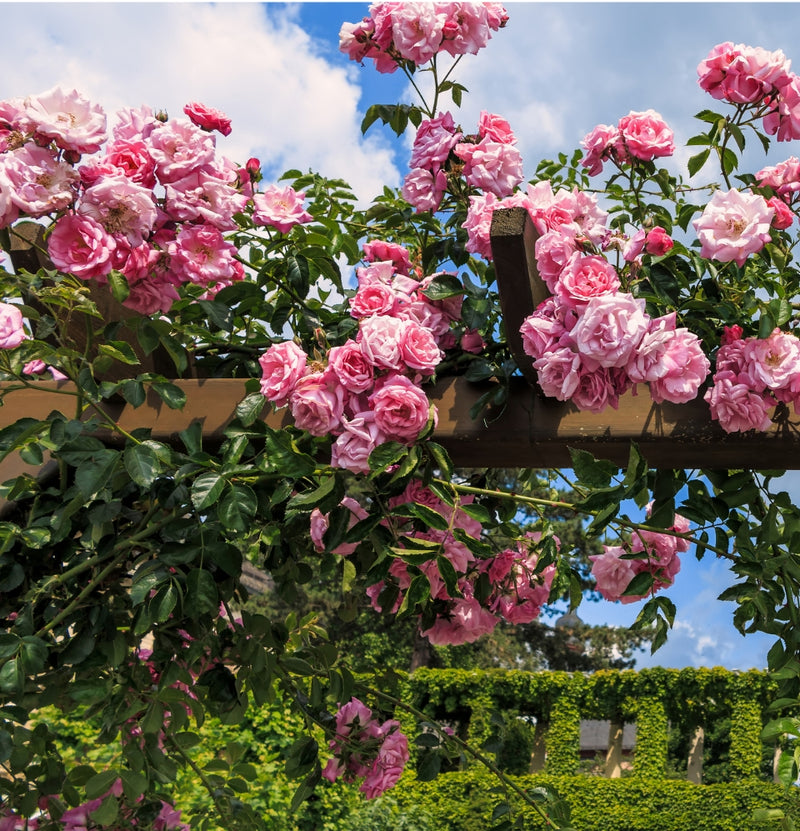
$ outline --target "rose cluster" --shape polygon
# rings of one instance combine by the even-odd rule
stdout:
[[[713,419],[718,420],[726,432],[743,432],[749,430],[765,431],[770,427],[772,410],[779,404],[793,405],[795,412],[800,414],[800,343],[795,335],[776,329],[766,338],[742,337],[741,326],[727,327],[717,356],[712,388],[705,394]]]
[[[370,15],[358,23],[343,23],[339,34],[340,48],[351,60],[362,62],[366,58],[371,58],[380,73],[393,73],[404,61],[418,66],[427,62],[441,51],[455,57],[465,54],[475,54],[487,44],[492,34],[506,24],[508,16],[501,4],[490,2],[461,2],[453,3],[435,2],[383,2],[370,6]]]
[[[39,95],[0,101],[0,227],[9,226],[21,216],[52,219],[47,236],[47,253],[58,270],[105,285],[112,271],[122,274],[130,290],[125,305],[142,314],[166,313],[178,297],[178,286],[196,284],[211,294],[245,276],[236,247],[223,236],[239,226],[233,216],[250,211],[255,225],[269,225],[283,231],[312,218],[302,210],[302,194],[274,186],[255,194],[256,161],[242,169],[216,152],[214,131],[230,134],[230,121],[222,112],[195,102],[184,107],[187,118],[169,119],[147,107],[121,109],[109,138],[105,112],[78,93],[57,87]]]
[[[405,178],[402,190],[403,198],[419,211],[434,211],[439,208],[450,179],[463,175],[468,185],[496,198],[508,197],[523,179],[522,156],[516,145],[516,138],[507,121],[500,116],[481,111],[477,134],[465,135],[456,127],[452,115],[446,112],[421,123],[414,140],[409,171]]]
[[[696,336],[684,327],[677,327],[675,312],[653,319],[646,313],[644,301],[622,291],[618,270],[604,257],[602,251],[620,244],[605,227],[605,214],[599,210],[593,198],[577,190],[553,192],[548,181],[528,188],[527,206],[539,235],[534,249],[539,273],[553,295],[541,303],[521,326],[524,350],[531,356],[544,394],[565,401],[570,400],[580,409],[598,413],[608,406],[616,407],[620,396],[636,384],[647,383],[654,402],[684,403],[695,398],[711,367]],[[671,241],[663,230],[654,228],[624,245],[623,256],[632,259],[642,248],[661,256],[671,248]]]
[[[419,623],[421,634],[435,645],[457,645],[472,642],[494,630],[501,620],[517,624],[530,622],[539,616],[542,606],[547,603],[555,571],[555,565],[537,568],[539,557],[534,550],[540,535],[530,534],[513,549],[506,549],[489,558],[478,559],[461,538],[465,535],[476,540],[481,536],[481,524],[463,509],[472,502],[472,497],[462,497],[459,506],[448,506],[418,481],[412,480],[403,494],[389,501],[393,508],[409,503],[422,504],[444,517],[448,526],[446,530],[430,528],[422,532],[405,526],[397,529],[404,537],[438,545],[439,558],[448,561],[445,567],[451,576],[449,585],[442,572],[443,565],[434,556],[417,567],[429,582],[432,604]],[[369,587],[367,592],[376,611],[397,611],[414,577],[414,571],[400,557],[393,559],[387,578]]]
[[[433,301],[423,294],[436,275],[419,280],[411,274],[410,260],[407,250],[396,244],[374,241],[363,246],[367,264],[357,269],[358,289],[350,301],[351,315],[359,321],[358,336],[328,350],[323,360],[312,360],[293,340],[271,345],[259,360],[262,371],[261,392],[279,408],[288,404],[296,425],[316,436],[335,435],[332,451],[332,465],[358,472],[369,472],[368,457],[375,447],[389,440],[411,445],[436,415],[421,384],[432,376],[445,350],[456,343],[449,325],[459,318],[462,296]]]
[[[758,108],[758,114],[763,115],[763,129],[770,135],[776,135],[778,141],[786,141],[800,138],[800,77],[790,71],[791,63],[780,50],[772,52],[759,47],[753,47],[728,41],[716,45],[699,65],[697,69],[700,86],[714,98],[736,105],[753,106]]]
[[[592,562],[591,572],[596,582],[596,589],[606,600],[630,603],[644,599],[648,594],[635,595],[623,594],[637,575],[647,573],[653,577],[649,593],[671,586],[680,568],[679,554],[688,551],[690,544],[686,537],[646,530],[638,530],[633,533],[629,547],[603,545],[604,553],[600,555],[589,555]],[[689,521],[676,513],[673,524],[668,530],[685,535],[689,530]]]
[[[607,125],[598,125],[581,142],[586,152],[580,163],[588,169],[589,176],[595,176],[602,172],[604,161],[611,160],[619,165],[631,163],[636,160],[651,161],[655,158],[670,156],[675,152],[674,133],[659,114],[651,109],[643,112],[632,111],[626,116],[620,119],[616,127]]]
[[[322,772],[322,776],[332,782],[339,778],[349,782],[363,778],[360,789],[368,799],[376,798],[397,783],[409,758],[408,739],[400,730],[400,723],[395,719],[379,722],[373,715],[371,710],[358,699],[353,698],[338,709],[335,719],[334,737],[328,743],[333,755]]]
[[[56,823],[63,827],[63,831],[93,831],[107,826],[93,820],[92,815],[108,798],[118,801],[119,807],[118,822],[120,827],[136,827],[137,821],[134,808],[126,803],[123,798],[123,783],[121,779],[117,779],[105,794],[65,810],[62,804],[53,797],[43,797],[40,801],[40,810],[36,816],[27,819],[9,811],[0,817],[0,831],[36,831],[41,825],[51,829]],[[181,812],[171,804],[162,800],[160,809],[152,822],[152,831],[189,831],[190,825],[181,821]]]

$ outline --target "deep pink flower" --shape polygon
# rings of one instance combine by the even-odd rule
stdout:
[[[481,111],[479,118],[478,129],[479,136],[483,139],[504,144],[515,144],[517,140],[512,130],[508,121],[499,115],[489,113],[486,111]]]
[[[209,166],[192,172],[182,178],[172,181],[166,185],[165,210],[170,219],[182,221],[200,221],[210,223],[222,231],[233,230],[238,228],[233,216],[244,211],[249,198],[231,183],[236,174],[226,175],[224,171]]]
[[[418,65],[424,64],[438,52],[442,41],[445,16],[436,5],[426,2],[406,2],[398,4],[391,14],[391,29],[393,45],[401,57]]]
[[[238,251],[234,245],[224,239],[220,231],[211,224],[187,225],[181,229],[176,238],[168,247],[172,270],[182,282],[189,282],[207,286],[213,283],[229,284],[242,279],[244,275],[242,264],[236,259]]]
[[[468,237],[465,250],[479,255],[488,261],[493,259],[490,237],[491,223],[494,209],[501,204],[493,193],[489,192],[479,195],[473,195],[469,197],[469,206],[466,219],[462,226],[467,231]]]
[[[434,118],[422,120],[415,136],[409,167],[433,170],[443,167],[455,145],[462,139],[462,133],[457,131],[452,116],[449,112],[443,112]]]
[[[355,296],[349,299],[351,314],[354,318],[359,319],[375,315],[393,315],[398,305],[398,298],[388,285],[373,281],[359,287]]]
[[[461,143],[456,145],[455,152],[464,162],[463,172],[468,184],[481,190],[490,192],[499,198],[508,197],[523,180],[522,153],[513,145],[484,139],[478,144]]]
[[[774,211],[761,196],[732,189],[727,192],[716,190],[701,216],[693,222],[701,244],[701,256],[724,262],[735,262],[742,267],[748,256],[761,250],[770,239],[769,231]]]
[[[408,275],[411,267],[409,251],[403,246],[395,243],[388,242],[381,240],[373,240],[368,242],[364,243],[363,248],[364,259],[368,262],[385,261],[390,261],[399,274]]]
[[[600,124],[593,129],[580,143],[586,152],[580,163],[588,169],[589,176],[595,176],[602,172],[603,162],[610,158],[612,152],[619,142],[619,131],[617,127],[608,125]]]
[[[765,167],[756,173],[756,178],[760,187],[770,186],[780,198],[788,203],[792,201],[800,190],[800,160],[794,156],[774,166]]]
[[[357,342],[348,339],[345,344],[331,348],[328,357],[328,369],[335,377],[337,382],[349,392],[355,394],[359,394],[367,391],[372,387],[374,379],[374,369],[372,364],[365,356]]]
[[[673,248],[674,244],[673,240],[667,233],[665,229],[659,226],[655,226],[647,231],[645,243],[645,250],[650,254],[654,256],[663,256]]]
[[[155,163],[150,154],[146,143],[142,140],[131,140],[119,139],[106,148],[105,164],[113,166],[121,173],[144,187],[152,189],[155,185]]]
[[[535,257],[540,277],[544,280],[549,290],[555,293],[558,280],[562,272],[574,254],[580,250],[576,237],[577,229],[572,223],[546,232],[538,237],[535,244]]]
[[[589,558],[592,562],[591,572],[596,581],[596,589],[606,600],[613,601],[621,600],[628,603],[643,597],[622,597],[623,593],[635,576],[633,560],[621,558],[627,551],[619,546],[611,546],[603,545],[604,553],[600,555],[590,555]]]
[[[431,375],[441,360],[442,354],[435,338],[431,331],[413,320],[406,320],[405,324],[401,330],[399,343],[401,358],[408,369],[423,375]]]
[[[430,403],[424,391],[405,376],[391,375],[369,396],[369,404],[375,416],[376,424],[387,439],[409,444],[414,441],[426,426],[430,415]]]
[[[674,153],[675,149],[673,132],[659,114],[650,108],[643,112],[632,111],[626,116],[619,120],[618,127],[620,135],[618,149],[622,149],[621,155],[629,155],[642,160],[648,161],[658,157],[670,156]]]
[[[341,431],[344,405],[343,389],[337,386],[331,387],[322,373],[308,373],[297,379],[289,398],[289,407],[296,426],[316,436],[338,435]]]
[[[360,788],[367,799],[376,798],[394,786],[399,779],[410,756],[407,737],[399,730],[400,723],[395,720],[384,722],[381,728],[381,734],[385,736],[379,750],[378,755]]]
[[[442,170],[437,170],[435,173],[425,168],[412,168],[406,176],[401,191],[403,198],[419,212],[428,211],[436,211],[441,203],[447,184],[446,176]]]
[[[789,83],[782,87],[779,95],[775,98],[772,110],[763,118],[763,125],[765,132],[771,135],[776,135],[778,141],[788,141],[800,138],[800,77],[792,74]]]
[[[303,207],[304,193],[296,191],[289,186],[281,187],[277,185],[271,185],[264,189],[263,193],[255,194],[253,198],[254,208],[252,219],[255,224],[272,226],[282,233],[288,233],[295,225],[309,223],[314,219]]]
[[[452,601],[446,616],[438,616],[432,626],[420,633],[434,645],[459,645],[473,642],[485,634],[492,632],[499,622],[499,618],[494,615],[486,609],[473,597],[464,597]]]
[[[96,279],[103,281],[112,269],[113,262],[112,258],[116,248],[116,241],[97,220],[91,217],[78,214],[65,214],[57,220],[47,240],[49,256],[55,266],[64,273],[70,273],[83,280]]]
[[[767,205],[775,211],[772,221],[772,227],[778,230],[784,230],[790,227],[794,220],[794,214],[791,209],[782,198],[775,196],[767,200]]]
[[[620,281],[616,270],[604,257],[596,255],[584,255],[577,250],[566,263],[555,285],[555,293],[565,306],[579,311],[583,309],[591,298],[616,293],[620,287]]]
[[[744,432],[750,430],[764,431],[770,428],[771,422],[770,414],[775,402],[771,398],[751,390],[747,384],[737,383],[732,373],[724,373],[716,372],[714,378],[714,385],[704,396],[710,407],[712,418],[719,421],[725,432]]]
[[[197,102],[190,102],[183,107],[183,111],[196,126],[208,131],[212,131],[216,130],[224,136],[228,136],[231,132],[231,120],[222,111]]]
[[[781,51],[769,52],[763,49],[750,47],[743,44],[735,45],[729,41],[716,45],[697,67],[700,87],[716,99],[723,99],[735,104],[754,103],[782,88],[790,80],[789,63]]]

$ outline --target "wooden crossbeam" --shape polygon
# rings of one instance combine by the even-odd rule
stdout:
[[[619,410],[596,415],[544,397],[521,378],[511,385],[507,407],[489,412],[484,419],[472,420],[470,411],[487,387],[470,383],[459,377],[443,378],[428,393],[440,414],[433,438],[447,449],[457,467],[571,467],[569,448],[583,449],[624,467],[632,440],[653,468],[721,468],[800,469],[800,427],[796,420],[775,423],[767,433],[727,434],[709,418],[705,402],[697,401],[685,405],[655,404],[645,395],[622,397]],[[221,440],[226,426],[234,417],[236,405],[245,395],[244,379],[183,379],[174,381],[186,394],[186,406],[181,410],[169,409],[155,392],[149,391],[145,403],[136,409],[120,399],[104,404],[105,413],[126,431],[149,427],[153,438],[166,443],[179,442],[179,433],[195,421],[202,425],[204,438],[211,443]],[[24,417],[45,418],[53,410],[74,416],[74,398],[60,393],[71,389],[69,382],[39,381],[34,388],[17,389],[7,393],[0,411],[0,430]],[[261,417],[274,429],[292,423],[286,410],[275,412],[266,404]],[[9,457],[0,466],[0,482],[15,475],[20,462]]]

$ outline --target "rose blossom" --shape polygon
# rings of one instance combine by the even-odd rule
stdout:
[[[371,411],[358,412],[351,418],[344,418],[342,424],[342,431],[334,443],[331,450],[331,465],[358,473],[369,473],[369,455],[376,446],[388,440],[381,430],[376,420],[375,413]]]
[[[619,600],[626,603],[641,599],[641,596],[634,596],[622,597],[623,593],[635,576],[633,560],[629,559],[622,559],[622,555],[627,553],[623,547],[603,545],[604,553],[600,555],[590,555],[589,558],[592,562],[591,572],[596,581],[596,589],[605,599],[613,602]]]
[[[624,392],[628,384],[627,376],[622,369],[612,369],[601,366],[593,370],[580,366],[577,384],[570,401],[581,410],[596,413],[602,413],[607,407],[618,408],[619,395]]]
[[[237,225],[233,215],[243,212],[249,198],[230,183],[237,174],[208,165],[166,185],[165,211],[171,219],[182,221],[202,221],[212,224],[222,231],[235,230]]]
[[[634,298],[631,294],[619,294],[594,296],[587,303],[582,314],[571,333],[580,354],[585,358],[605,367],[622,367],[627,363],[648,329],[649,318],[645,312],[644,300]]]
[[[455,146],[462,139],[462,133],[456,131],[452,115],[448,112],[444,112],[432,119],[426,119],[421,122],[415,137],[409,167],[414,168],[436,169],[443,166]]]
[[[776,328],[766,339],[757,338],[749,339],[746,343],[745,352],[750,373],[756,381],[773,390],[789,386],[793,378],[800,374],[800,344],[796,336],[782,331]]]
[[[102,107],[92,104],[74,89],[68,92],[57,86],[45,92],[26,98],[24,103],[25,109],[25,116],[36,133],[49,139],[53,139],[60,148],[80,153],[95,153],[106,140],[106,117]]]
[[[759,187],[771,187],[780,198],[789,203],[800,190],[800,160],[794,156],[774,166],[766,167],[755,173]]]
[[[603,257],[595,255],[584,255],[576,251],[566,263],[555,285],[555,293],[567,307],[579,310],[583,309],[591,298],[616,293],[621,286],[616,269]]]
[[[387,439],[409,444],[415,440],[428,423],[430,412],[430,404],[425,392],[405,376],[391,375],[369,396],[369,404],[374,413],[377,426],[386,435]]]
[[[70,165],[57,159],[56,154],[50,149],[29,143],[0,157],[0,179],[4,179],[9,189],[9,197],[16,206],[30,216],[39,217],[53,211],[63,210],[73,203],[75,196],[75,189],[79,180],[79,173]]]
[[[404,326],[404,321],[398,318],[382,315],[374,315],[361,321],[357,340],[366,358],[374,367],[399,371],[403,366],[403,362],[400,347],[400,340]]]
[[[750,430],[764,431],[770,428],[771,422],[770,413],[774,404],[770,399],[750,389],[746,384],[736,382],[732,373],[726,372],[721,373],[717,372],[714,377],[714,386],[706,392],[704,398],[709,404],[712,418],[719,421],[725,432],[744,432]]]
[[[700,217],[693,222],[701,244],[701,256],[724,262],[736,262],[741,268],[749,255],[760,251],[770,239],[769,231],[774,211],[761,196],[732,189],[727,192],[716,190]]]
[[[364,243],[363,248],[364,259],[368,262],[372,263],[378,261],[390,261],[399,274],[408,275],[411,267],[409,251],[403,246],[395,243],[388,242],[381,240],[374,240]]]
[[[533,366],[537,373],[539,385],[546,396],[555,398],[562,401],[570,400],[578,385],[581,368],[581,362],[580,355],[568,347],[561,347],[544,353],[542,357],[533,362]]]
[[[139,245],[152,231],[157,218],[157,211],[151,191],[122,175],[103,178],[85,191],[77,206],[77,211],[96,220],[111,234],[124,236],[132,246]]]
[[[778,230],[784,230],[790,227],[794,220],[794,214],[791,209],[784,200],[777,196],[774,196],[767,200],[767,205],[775,211],[771,225]]]
[[[430,330],[420,325],[415,320],[406,320],[400,334],[399,348],[402,360],[409,369],[415,370],[424,375],[431,375],[441,360],[442,354],[433,335]]]
[[[392,43],[401,57],[418,65],[424,64],[434,56],[439,49],[442,40],[445,15],[433,4],[426,2],[406,2],[396,4],[390,14]],[[378,26],[376,21],[376,36]]]
[[[770,135],[776,135],[778,141],[788,141],[800,138],[800,77],[792,74],[789,82],[780,90],[780,94],[775,98],[772,110],[763,118],[763,126],[766,133]]]
[[[244,275],[243,266],[235,258],[238,253],[236,246],[225,240],[219,230],[212,225],[200,224],[182,227],[175,240],[168,247],[173,272],[183,281],[207,286],[212,283],[228,284],[242,279]]]
[[[261,391],[264,396],[278,407],[286,406],[296,384],[306,371],[307,361],[306,353],[293,341],[285,341],[281,343],[271,345],[259,359],[259,364],[262,370]]]
[[[288,233],[291,228],[298,224],[304,224],[312,221],[313,217],[303,208],[304,192],[298,192],[289,186],[283,187],[272,185],[264,189],[263,193],[255,194],[253,198],[254,209],[252,217],[254,223],[258,225],[268,225],[274,227],[282,233]]]
[[[618,125],[620,136],[621,154],[633,156],[638,159],[649,161],[658,157],[671,156],[675,150],[673,131],[669,128],[660,115],[651,108],[643,112],[632,111],[626,116],[620,119]]]
[[[744,104],[757,102],[788,82],[790,74],[790,63],[781,51],[769,52],[763,49],[750,47],[743,44],[735,45],[729,41],[715,46],[697,68],[700,86],[715,99],[723,99],[735,104]]]
[[[495,114],[491,114],[486,111],[481,111],[479,118],[478,131],[481,138],[487,138],[491,141],[498,142],[504,144],[513,144],[517,141],[508,121],[500,116]]]
[[[393,315],[398,305],[398,299],[394,293],[388,285],[375,282],[369,282],[364,285],[360,285],[354,297],[349,299],[349,303],[352,317],[357,319],[364,318],[377,314],[382,315]]]
[[[217,130],[224,136],[228,136],[231,132],[231,120],[224,113],[219,110],[197,102],[190,102],[183,107],[183,111],[195,125],[205,130],[210,131]]]
[[[112,166],[121,173],[144,187],[152,189],[155,185],[155,163],[148,150],[147,145],[143,140],[131,140],[119,139],[106,148],[105,164]]]
[[[385,736],[382,743],[375,761],[360,788],[367,799],[375,798],[394,786],[399,779],[410,756],[407,737],[399,730],[400,724],[397,720],[391,720],[384,723],[381,728],[381,735]]]
[[[406,176],[401,191],[402,197],[419,212],[438,210],[447,186],[446,176],[442,170],[437,170],[435,173],[425,168],[412,168]]]
[[[659,226],[655,226],[647,231],[645,243],[645,250],[650,254],[654,256],[663,256],[675,246],[673,241],[664,228]]]
[[[186,176],[205,165],[213,162],[215,151],[214,137],[185,119],[175,119],[160,125],[150,135],[148,141],[150,153],[155,162],[159,180],[163,183],[173,182]]]
[[[602,172],[603,162],[609,158],[619,139],[619,131],[617,127],[602,124],[595,127],[580,143],[586,152],[581,161],[582,166],[589,168],[588,175],[595,176]]]
[[[23,321],[22,313],[17,305],[3,302],[0,302],[0,349],[11,349],[20,345],[28,336],[25,331]]]
[[[355,394],[363,393],[371,388],[374,380],[374,366],[367,360],[358,343],[349,339],[344,345],[332,347],[328,356],[328,369],[334,376],[337,382],[349,392]]]
[[[343,414],[343,390],[337,386],[331,389],[322,373],[312,373],[301,376],[295,383],[289,398],[289,408],[297,427],[306,430],[314,436],[325,436],[331,434],[338,434],[341,430]]]
[[[91,217],[78,214],[65,214],[57,220],[47,240],[48,254],[53,263],[60,271],[73,274],[80,279],[97,279],[103,282],[112,269],[112,257],[116,248],[116,243],[99,222]]]
[[[463,172],[468,184],[479,189],[493,193],[499,198],[510,195],[523,179],[522,157],[520,151],[513,145],[484,139],[478,144],[461,143],[455,146],[455,152],[464,162]]]
[[[659,363],[664,370],[658,377],[650,381],[650,390],[653,401],[659,403],[666,401],[679,404],[693,400],[696,396],[700,386],[708,375],[710,364],[701,347],[699,338],[686,328],[676,328],[659,358]]]
[[[544,280],[549,290],[555,294],[558,279],[562,272],[574,254],[578,253],[579,249],[576,237],[577,229],[571,224],[548,231],[537,238],[535,245],[535,257],[540,277]]]
[[[432,645],[460,645],[473,642],[485,634],[492,632],[499,622],[499,618],[492,614],[486,609],[473,597],[464,597],[452,601],[446,616],[438,616],[432,626],[420,633],[423,637],[427,637]]]

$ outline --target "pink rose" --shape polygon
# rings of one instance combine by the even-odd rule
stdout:
[[[376,368],[399,371],[404,366],[400,347],[400,339],[405,325],[403,319],[382,315],[374,315],[361,320],[360,327],[357,340],[363,353],[369,362]]]
[[[231,132],[231,120],[224,113],[219,110],[197,102],[190,102],[183,107],[183,111],[195,125],[207,131],[217,130],[224,136],[228,136]]]
[[[393,45],[401,57],[418,65],[424,64],[436,54],[442,42],[445,17],[435,4],[419,2],[415,3],[399,3],[391,14],[391,30]]]
[[[394,293],[388,285],[375,282],[371,282],[359,287],[355,296],[349,299],[352,316],[357,319],[368,317],[374,315],[393,315],[398,305],[398,299]]]
[[[366,357],[356,341],[348,340],[344,345],[331,348],[328,357],[328,367],[338,383],[347,391],[354,394],[359,394],[371,389],[374,379],[374,366]]]
[[[789,386],[793,378],[800,374],[800,343],[795,335],[783,332],[776,328],[766,339],[757,338],[749,339],[746,343],[746,356],[750,373],[756,381],[773,390]]]
[[[675,150],[673,131],[667,126],[660,114],[650,109],[643,112],[636,112],[632,111],[626,116],[620,119],[618,125],[620,136],[619,140],[622,154],[629,155],[642,160],[648,161],[658,157],[671,156]]]
[[[617,293],[612,295],[607,294],[591,298],[587,303],[582,314],[571,333],[578,351],[582,357],[605,367],[624,367],[648,330],[649,318],[645,312],[645,302],[628,294]]]
[[[409,444],[415,440],[428,423],[430,404],[426,394],[407,377],[394,375],[389,377],[369,396],[369,403],[374,413],[376,424],[387,439]]]
[[[142,140],[131,140],[119,139],[107,148],[105,162],[133,181],[151,190],[156,185],[155,170],[155,163],[147,148],[147,144]]]
[[[766,167],[756,173],[756,178],[760,187],[771,187],[780,198],[787,202],[791,202],[800,190],[800,160],[794,156],[774,166]]]
[[[435,173],[425,168],[414,168],[406,175],[401,191],[403,198],[419,212],[430,211],[436,211],[441,203],[447,184],[446,176],[442,170],[437,170]]]
[[[343,400],[343,390],[338,387],[330,388],[322,373],[310,373],[298,378],[289,397],[289,408],[297,427],[303,429],[316,436],[338,435],[341,431],[344,405]]]
[[[716,45],[697,68],[700,86],[715,99],[723,99],[735,104],[755,103],[776,90],[785,86],[790,77],[789,62],[780,50],[773,52],[730,42],[726,42]]]
[[[570,399],[578,386],[580,375],[582,369],[580,355],[569,347],[560,347],[551,351],[545,352],[543,356],[534,362],[533,366],[537,373],[539,385],[546,396],[555,398],[562,401],[566,401]]]
[[[150,235],[156,223],[157,211],[151,190],[140,185],[123,175],[102,178],[84,192],[77,206],[77,211],[96,220],[111,234],[125,237],[132,246],[140,245],[144,239]]]
[[[25,98],[25,115],[34,131],[39,135],[52,140],[63,150],[70,150],[80,154],[96,152],[106,140],[106,115],[99,105],[93,105],[74,89],[68,92],[57,86],[45,92]]]
[[[385,737],[381,745],[376,759],[360,788],[367,799],[376,798],[394,786],[400,778],[410,755],[407,737],[399,731],[400,723],[395,720],[384,722],[381,728],[381,732]]]
[[[480,354],[484,349],[486,345],[478,330],[469,329],[464,332],[461,338],[460,347],[463,351],[473,354]]]
[[[180,221],[201,221],[209,223],[223,231],[233,230],[237,228],[233,215],[244,211],[249,198],[230,183],[231,178],[235,178],[235,174],[209,165],[168,183],[165,187],[165,210],[170,219]]]
[[[294,341],[286,341],[269,347],[259,360],[262,371],[261,391],[264,396],[278,407],[282,407],[287,404],[296,384],[306,372],[307,360],[306,354]]]
[[[604,161],[608,159],[619,141],[619,131],[617,127],[601,124],[596,127],[580,142],[586,152],[581,161],[582,166],[589,168],[588,175],[595,176],[602,172]]]
[[[509,196],[523,180],[522,158],[520,151],[513,145],[484,139],[478,144],[461,143],[455,146],[455,152],[464,162],[463,172],[468,184],[481,190],[490,192],[499,198]]]
[[[604,553],[600,555],[590,555],[589,558],[592,562],[591,572],[596,581],[596,589],[605,599],[613,602],[619,600],[626,603],[641,599],[642,596],[622,597],[623,593],[635,576],[633,560],[621,558],[627,552],[623,547],[603,545]]]
[[[545,232],[538,237],[535,244],[535,257],[540,276],[545,282],[550,292],[555,293],[558,280],[570,259],[580,250],[576,237],[577,229],[571,224]]]
[[[566,306],[580,312],[591,298],[614,294],[620,289],[620,282],[616,269],[603,257],[596,255],[584,255],[576,251],[566,263],[555,285],[555,293]]]
[[[434,118],[423,120],[418,128],[414,141],[411,158],[409,164],[409,168],[423,168],[431,170],[443,167],[455,145],[462,139],[462,133],[456,131],[452,115],[448,112],[444,112]]]
[[[117,246],[113,237],[93,218],[76,214],[65,214],[57,220],[47,241],[49,258],[60,271],[72,274],[81,279],[97,279],[103,282],[112,269],[112,258]]]
[[[182,227],[175,240],[168,247],[171,268],[181,281],[207,286],[212,283],[221,283],[225,285],[243,279],[244,273],[242,264],[237,260],[238,250],[233,244],[224,239],[221,233],[215,226],[208,224],[199,224]]]
[[[498,115],[488,113],[487,111],[481,111],[478,126],[478,132],[482,140],[485,138],[493,142],[498,142],[502,144],[512,144],[516,143],[516,138],[507,120]]]
[[[342,431],[332,446],[331,455],[331,465],[359,473],[369,473],[369,455],[375,447],[388,440],[381,430],[377,422],[375,413],[370,411],[357,412],[352,418],[344,418],[342,425]]]
[[[462,226],[467,232],[468,236],[465,250],[479,255],[488,261],[493,259],[490,237],[490,231],[492,218],[495,208],[501,204],[493,193],[489,192],[481,195],[473,195],[469,197],[469,206],[466,219]]]
[[[412,320],[407,320],[400,333],[400,339],[399,343],[401,358],[408,369],[416,371],[424,375],[431,375],[441,360],[442,354],[435,338],[431,331]]]
[[[701,256],[715,259],[721,262],[736,262],[741,268],[749,255],[760,251],[770,239],[769,231],[774,211],[761,196],[732,189],[727,192],[716,190],[700,217],[693,222],[701,244]]]
[[[427,637],[432,645],[458,645],[474,642],[483,635],[492,632],[499,622],[498,618],[486,609],[473,597],[464,597],[452,601],[447,617],[438,616],[432,626],[421,632],[422,637]]]
[[[784,200],[777,196],[768,199],[766,204],[774,210],[774,214],[771,225],[778,230],[784,230],[790,227],[794,220],[794,214],[791,209]]]
[[[656,378],[650,381],[651,398],[657,403],[668,401],[674,403],[687,403],[695,398],[701,384],[705,381],[711,366],[701,347],[701,342],[695,334],[684,328],[677,328],[668,342],[666,348],[659,357],[659,363],[665,370]]]
[[[409,251],[403,246],[395,243],[387,242],[380,240],[373,240],[363,244],[364,259],[368,262],[385,261],[389,261],[399,274],[408,275],[411,267]]]
[[[601,413],[609,406],[617,410],[619,395],[627,388],[628,380],[623,369],[610,369],[602,366],[592,370],[585,367],[580,368],[576,386],[571,398],[572,403],[581,410],[596,413]]]
[[[282,188],[276,185],[266,187],[263,193],[255,194],[253,198],[254,209],[252,217],[254,223],[258,225],[268,225],[274,227],[282,233],[288,233],[294,225],[312,222],[314,218],[303,208],[304,192],[298,192],[288,186]]]
[[[647,232],[645,243],[645,250],[650,254],[654,256],[663,256],[675,246],[673,241],[664,228],[659,226],[655,226]]]
[[[160,125],[153,130],[148,139],[150,153],[155,162],[158,178],[163,183],[174,182],[195,172],[205,165],[213,162],[215,153],[214,137],[185,119],[176,119]]]
[[[22,314],[18,306],[8,303],[0,302],[0,349],[11,349],[20,345],[28,336],[25,331],[24,327]]]
[[[712,418],[719,421],[725,432],[745,432],[749,430],[767,431],[771,424],[770,414],[775,402],[769,398],[751,390],[746,384],[736,382],[731,373],[722,373],[716,372],[714,378],[714,385],[703,397],[709,404]]]
[[[30,216],[39,217],[51,212],[65,209],[71,205],[75,198],[75,190],[79,181],[79,174],[71,165],[59,160],[55,152],[48,148],[29,143],[0,157],[0,181],[7,186],[9,198],[13,204]]]

